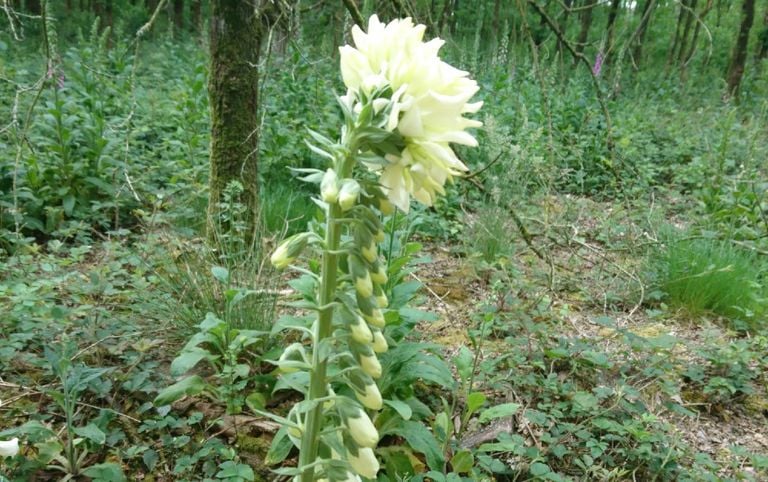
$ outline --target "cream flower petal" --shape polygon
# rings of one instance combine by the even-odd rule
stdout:
[[[389,165],[368,165],[380,174],[380,181],[391,203],[407,212],[410,196],[423,204],[432,205],[437,195],[444,194],[443,185],[468,170],[450,147],[450,143],[477,146],[477,141],[466,129],[480,127],[482,122],[462,117],[477,112],[482,106],[482,102],[469,102],[479,89],[478,84],[464,71],[456,68],[443,61],[438,54],[444,43],[442,39],[423,40],[426,29],[425,25],[415,25],[410,18],[395,20],[384,26],[375,15],[369,19],[367,32],[353,27],[352,34],[355,47],[348,46],[342,50],[342,76],[347,87],[356,92],[370,94],[372,86],[387,85],[394,91],[389,101],[389,112],[384,128],[391,132],[397,131],[402,137],[405,145],[399,156],[386,156]]]

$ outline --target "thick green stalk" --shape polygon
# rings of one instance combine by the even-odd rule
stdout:
[[[329,207],[326,222],[326,245],[323,253],[319,304],[322,308],[319,313],[318,321],[315,327],[313,344],[312,367],[308,400],[315,400],[326,396],[327,382],[326,375],[327,361],[320,359],[320,343],[331,334],[333,313],[333,308],[331,304],[334,300],[337,281],[338,259],[337,251],[340,243],[340,227],[337,220],[341,215],[341,208],[335,203]],[[315,461],[318,453],[319,435],[323,420],[322,403],[318,403],[306,416],[305,429],[302,435],[299,462],[299,466],[305,466]],[[312,482],[314,478],[314,466],[303,471],[301,478],[301,482]]]

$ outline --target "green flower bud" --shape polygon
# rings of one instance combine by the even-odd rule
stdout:
[[[338,202],[344,212],[352,208],[357,202],[361,189],[359,183],[353,179],[344,179],[341,183],[341,187],[338,196]]]
[[[382,263],[376,262],[373,266],[370,275],[371,279],[378,285],[384,285],[388,280],[387,273],[386,275],[386,270]]]
[[[330,204],[333,204],[337,202],[339,194],[338,178],[334,170],[329,168],[323,176],[320,186],[322,200]]]
[[[374,383],[368,385],[366,385],[364,392],[356,391],[355,392],[356,397],[361,404],[365,407],[372,410],[380,410],[383,406],[383,401],[378,386]]]
[[[380,294],[376,295],[376,301],[379,308],[386,308],[388,305],[388,299],[383,290]]]
[[[362,318],[358,318],[355,322],[349,325],[351,335],[352,339],[360,343],[371,343],[373,340],[373,335],[370,329],[366,323]]]
[[[273,253],[270,259],[273,266],[279,269],[283,269],[292,263],[295,259],[303,250],[306,246],[311,236],[311,233],[299,233],[284,240]]]
[[[373,332],[373,339],[372,348],[375,353],[385,353],[388,349],[388,344],[385,337],[381,331],[377,330]]]
[[[370,274],[366,272],[364,277],[359,278],[355,278],[355,289],[361,296],[366,297],[370,297],[373,292],[373,286]]]
[[[362,354],[359,357],[359,361],[362,371],[373,378],[380,378],[382,373],[382,368],[380,363],[378,359],[375,354],[366,355]]]
[[[361,253],[364,259],[370,263],[374,263],[378,259],[378,255],[376,245],[372,238],[368,245],[361,248]]]
[[[366,298],[371,296],[373,292],[373,286],[370,274],[363,260],[358,255],[350,255],[348,258],[349,268],[354,281],[355,288],[358,294],[363,297]]]
[[[379,438],[378,432],[367,414],[362,410],[358,409],[356,415],[346,419],[346,424],[352,438],[359,447],[365,447],[372,448],[377,445]]]
[[[348,461],[353,470],[362,476],[371,479],[375,479],[380,467],[373,451],[371,448],[360,448],[357,454],[352,454],[351,451],[348,455]]]
[[[377,308],[374,308],[369,316],[364,313],[363,314],[364,319],[370,324],[378,328],[384,328],[386,323],[381,310]]]

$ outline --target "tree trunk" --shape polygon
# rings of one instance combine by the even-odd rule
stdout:
[[[744,73],[750,31],[754,20],[755,0],[743,0],[741,24],[727,74],[727,92],[729,96],[738,97],[740,84]]]
[[[559,25],[560,30],[564,33],[568,32],[567,31],[567,24],[570,13],[570,10],[573,4],[573,0],[564,0],[564,9],[563,18]],[[557,48],[561,60],[564,54],[564,45],[562,40],[558,39]],[[496,15],[498,18],[498,13]]]
[[[687,64],[691,59],[696,51],[696,47],[702,24],[704,20],[713,7],[713,0],[707,0],[707,4],[706,4],[697,21],[690,47],[686,56],[685,55],[684,63]]]
[[[615,27],[615,22],[618,15],[619,5],[620,7],[621,0],[612,0],[609,12],[606,29],[607,33],[607,40],[605,50],[606,55],[612,51],[613,46],[613,42]]]
[[[681,28],[684,22],[685,15],[687,11],[686,8],[688,0],[682,0],[678,17],[676,25],[674,36],[672,42],[670,50],[669,48],[666,64],[666,68],[668,69],[672,63],[674,59],[678,46],[680,38],[682,28]]]
[[[695,11],[698,0],[689,0],[687,5],[685,22],[682,35],[679,44],[678,54],[677,56],[679,66],[684,63],[692,24],[695,17]]]
[[[196,31],[200,31],[202,27],[201,20],[202,19],[201,12],[201,0],[192,0],[191,7],[191,16],[192,28]]]
[[[588,41],[590,28],[591,26],[593,16],[592,14],[595,3],[591,0],[583,0],[582,5],[583,9],[581,15],[581,21],[580,30],[575,48],[578,53],[583,53],[585,47]]]
[[[210,187],[208,210],[208,239],[215,239],[218,227],[226,231],[229,227],[220,218],[220,206],[223,191],[231,181],[239,181],[244,188],[240,201],[245,207],[246,241],[249,246],[255,234],[258,203],[257,169],[258,147],[258,66],[263,31],[252,2],[241,0],[211,0],[210,40],[210,69],[208,85],[211,116]]]
[[[173,0],[173,21],[177,31],[181,32],[184,28],[184,0]]]
[[[763,28],[758,38],[758,46],[756,54],[756,59],[759,60],[765,59],[768,55],[768,7],[767,7],[763,17]]]
[[[642,10],[642,15],[640,24],[638,30],[635,47],[634,46],[633,56],[635,68],[639,69],[642,59],[642,52],[644,44],[644,40],[650,21],[653,12],[652,9],[655,5],[655,0],[645,0]]]

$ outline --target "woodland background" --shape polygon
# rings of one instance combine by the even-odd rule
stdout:
[[[768,476],[768,309],[768,177],[768,77],[768,0],[446,0],[334,1],[242,0],[0,0],[0,413],[0,439],[22,438],[22,455],[0,461],[0,480],[259,480],[272,478],[269,469],[296,462],[275,426],[252,411],[264,407],[279,413],[298,400],[266,363],[281,353],[280,317],[303,316],[285,305],[303,289],[300,280],[273,272],[264,261],[279,240],[314,221],[312,191],[288,167],[324,167],[304,142],[308,127],[335,138],[341,118],[334,96],[342,94],[337,47],[349,41],[349,28],[376,12],[383,21],[409,15],[446,41],[441,55],[479,80],[484,127],[477,132],[481,147],[457,151],[471,170],[438,205],[386,219],[388,252],[393,271],[406,266],[407,274],[389,283],[388,336],[397,344],[386,354],[382,393],[401,402],[380,415],[382,480],[765,480]],[[236,334],[248,335],[247,347],[235,344]]]

